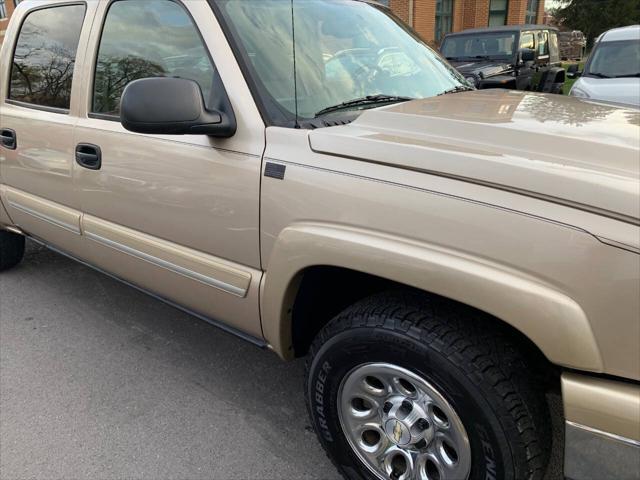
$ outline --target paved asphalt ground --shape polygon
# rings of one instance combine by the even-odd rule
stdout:
[[[213,479],[335,479],[339,477],[325,456],[309,426],[302,396],[303,362],[283,363],[272,353],[261,350],[71,260],[29,243],[25,261],[17,268],[0,276],[0,478],[4,480],[23,479]],[[548,478],[559,479],[559,455]]]

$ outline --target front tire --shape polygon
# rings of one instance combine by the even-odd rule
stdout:
[[[551,444],[549,415],[543,392],[533,383],[530,366],[509,333],[480,312],[439,298],[410,293],[395,293],[374,296],[349,308],[326,325],[313,342],[307,367],[305,391],[309,413],[321,443],[344,477],[350,479],[491,479],[539,479],[543,477]]]
[[[0,272],[15,267],[23,259],[25,248],[25,237],[8,231],[0,230]]]

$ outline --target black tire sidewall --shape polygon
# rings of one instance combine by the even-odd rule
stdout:
[[[472,468],[471,479],[503,479],[517,478],[510,443],[518,441],[517,431],[508,434],[491,405],[495,404],[484,389],[470,378],[469,373],[459,368],[446,356],[401,333],[371,328],[358,328],[342,332],[327,340],[314,355],[309,368],[306,387],[310,414],[321,443],[348,479],[375,478],[352,450],[341,429],[337,406],[339,387],[347,374],[360,365],[371,363],[390,363],[407,369],[428,381],[443,395],[452,406],[465,426],[472,450]]]

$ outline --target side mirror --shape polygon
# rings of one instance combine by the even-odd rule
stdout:
[[[200,87],[195,81],[180,78],[160,77],[138,79],[128,84],[123,91],[120,108],[121,122],[125,129],[133,132],[151,134],[202,134],[222,138],[227,138],[233,136],[236,130],[235,118],[232,112],[228,113],[206,109]]]
[[[567,69],[566,74],[567,72],[567,78],[577,78],[582,74],[579,70],[579,65],[577,64],[571,64]]]
[[[535,61],[535,51],[532,49],[526,48],[524,48],[520,50],[520,61],[523,63],[531,62]]]

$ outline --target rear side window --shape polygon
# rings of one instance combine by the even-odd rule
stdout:
[[[540,31],[542,32],[538,32],[538,55],[541,56],[548,56],[549,54],[548,43],[548,33],[545,31]]]
[[[85,5],[66,5],[37,10],[28,14],[22,25],[14,52],[9,93],[9,99],[45,107],[50,107],[68,110],[70,106],[71,88],[78,44],[85,13]]]
[[[126,85],[136,79],[161,76],[180,77],[196,81],[202,90],[206,106],[210,107],[215,100],[212,96],[216,94],[213,88],[216,73],[202,40],[189,15],[181,5],[171,0],[118,0],[111,5],[106,17],[99,48],[96,67],[92,112],[101,114],[118,115],[121,95]]]
[[[559,62],[560,60],[559,51],[558,36],[556,32],[553,31],[549,33],[549,42],[550,62]]]

